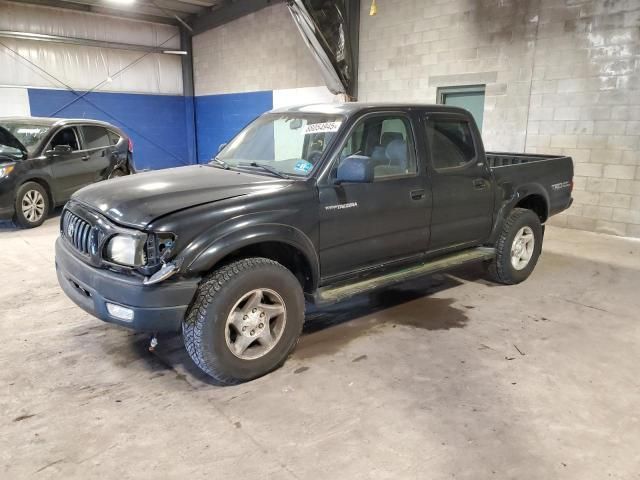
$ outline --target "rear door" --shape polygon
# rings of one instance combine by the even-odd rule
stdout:
[[[413,125],[410,117],[404,113],[389,112],[366,115],[354,125],[330,166],[327,177],[319,180],[320,222],[320,261],[323,280],[351,274],[385,263],[396,262],[422,256],[427,248],[430,205],[423,165],[419,165]],[[375,163],[373,183],[335,183],[337,168],[342,159],[355,154],[369,157]]]
[[[468,116],[455,113],[425,113],[422,117],[424,137],[429,154],[432,183],[433,206],[429,252],[460,248],[484,242],[490,234],[493,220],[494,200],[493,183],[489,167],[486,163],[484,152],[477,129]]]
[[[115,148],[112,144],[108,130],[104,127],[93,125],[84,125],[81,127],[84,149],[88,157],[86,168],[87,174],[85,186],[87,185],[107,178],[110,172],[110,168],[113,162],[111,156]]]

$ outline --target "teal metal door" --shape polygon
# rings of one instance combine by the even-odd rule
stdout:
[[[483,86],[478,87],[449,87],[438,89],[438,103],[464,108],[470,112],[474,118],[480,131],[482,131],[485,93]]]

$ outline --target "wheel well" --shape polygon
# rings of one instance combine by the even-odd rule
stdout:
[[[44,180],[40,178],[31,178],[20,184],[19,188],[26,183],[31,182],[36,183],[43,187],[43,188],[47,194],[49,202],[51,212],[55,207],[53,195],[48,183]]]
[[[256,257],[261,257],[273,260],[281,264],[292,272],[297,278],[305,292],[312,292],[314,281],[311,266],[303,253],[295,247],[286,243],[276,242],[261,242],[263,243],[254,244],[243,247],[231,253],[219,261],[213,268],[218,268],[223,265],[243,258]]]
[[[543,223],[547,220],[548,216],[548,210],[547,205],[545,199],[540,195],[534,194],[526,197],[520,200],[515,206],[515,208],[522,208],[531,210],[539,216],[541,223]]]

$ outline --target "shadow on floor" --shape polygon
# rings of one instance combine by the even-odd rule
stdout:
[[[8,221],[0,220],[0,232],[11,232],[23,230],[12,222]],[[63,207],[56,207],[48,216],[45,222],[49,221],[53,218],[59,217],[62,211]],[[35,227],[38,228],[40,227]]]
[[[297,360],[336,353],[353,340],[373,334],[382,327],[394,328],[400,325],[428,330],[446,330],[465,327],[468,321],[466,311],[469,307],[461,309],[453,306],[455,300],[450,298],[432,298],[434,294],[450,289],[463,283],[454,276],[440,274],[406,282],[383,290],[360,295],[328,307],[320,308],[310,305],[307,309],[303,334],[292,356]],[[128,338],[131,353],[147,359],[149,369],[153,372],[174,370],[177,378],[193,384],[184,374],[191,376],[193,380],[215,385],[214,381],[202,373],[191,360],[185,350],[180,335],[164,335],[159,338],[159,344],[152,356],[148,354],[149,335],[135,335]],[[483,268],[456,270],[457,275],[463,274],[466,280],[479,281],[485,273]],[[394,311],[381,315],[377,314],[390,308]]]

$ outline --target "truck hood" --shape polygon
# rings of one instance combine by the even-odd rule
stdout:
[[[110,180],[85,187],[74,194],[72,199],[100,212],[117,223],[142,229],[152,221],[167,214],[188,208],[244,195],[265,193],[287,187],[293,181],[274,178],[267,176],[201,165],[196,165],[142,173]]]

